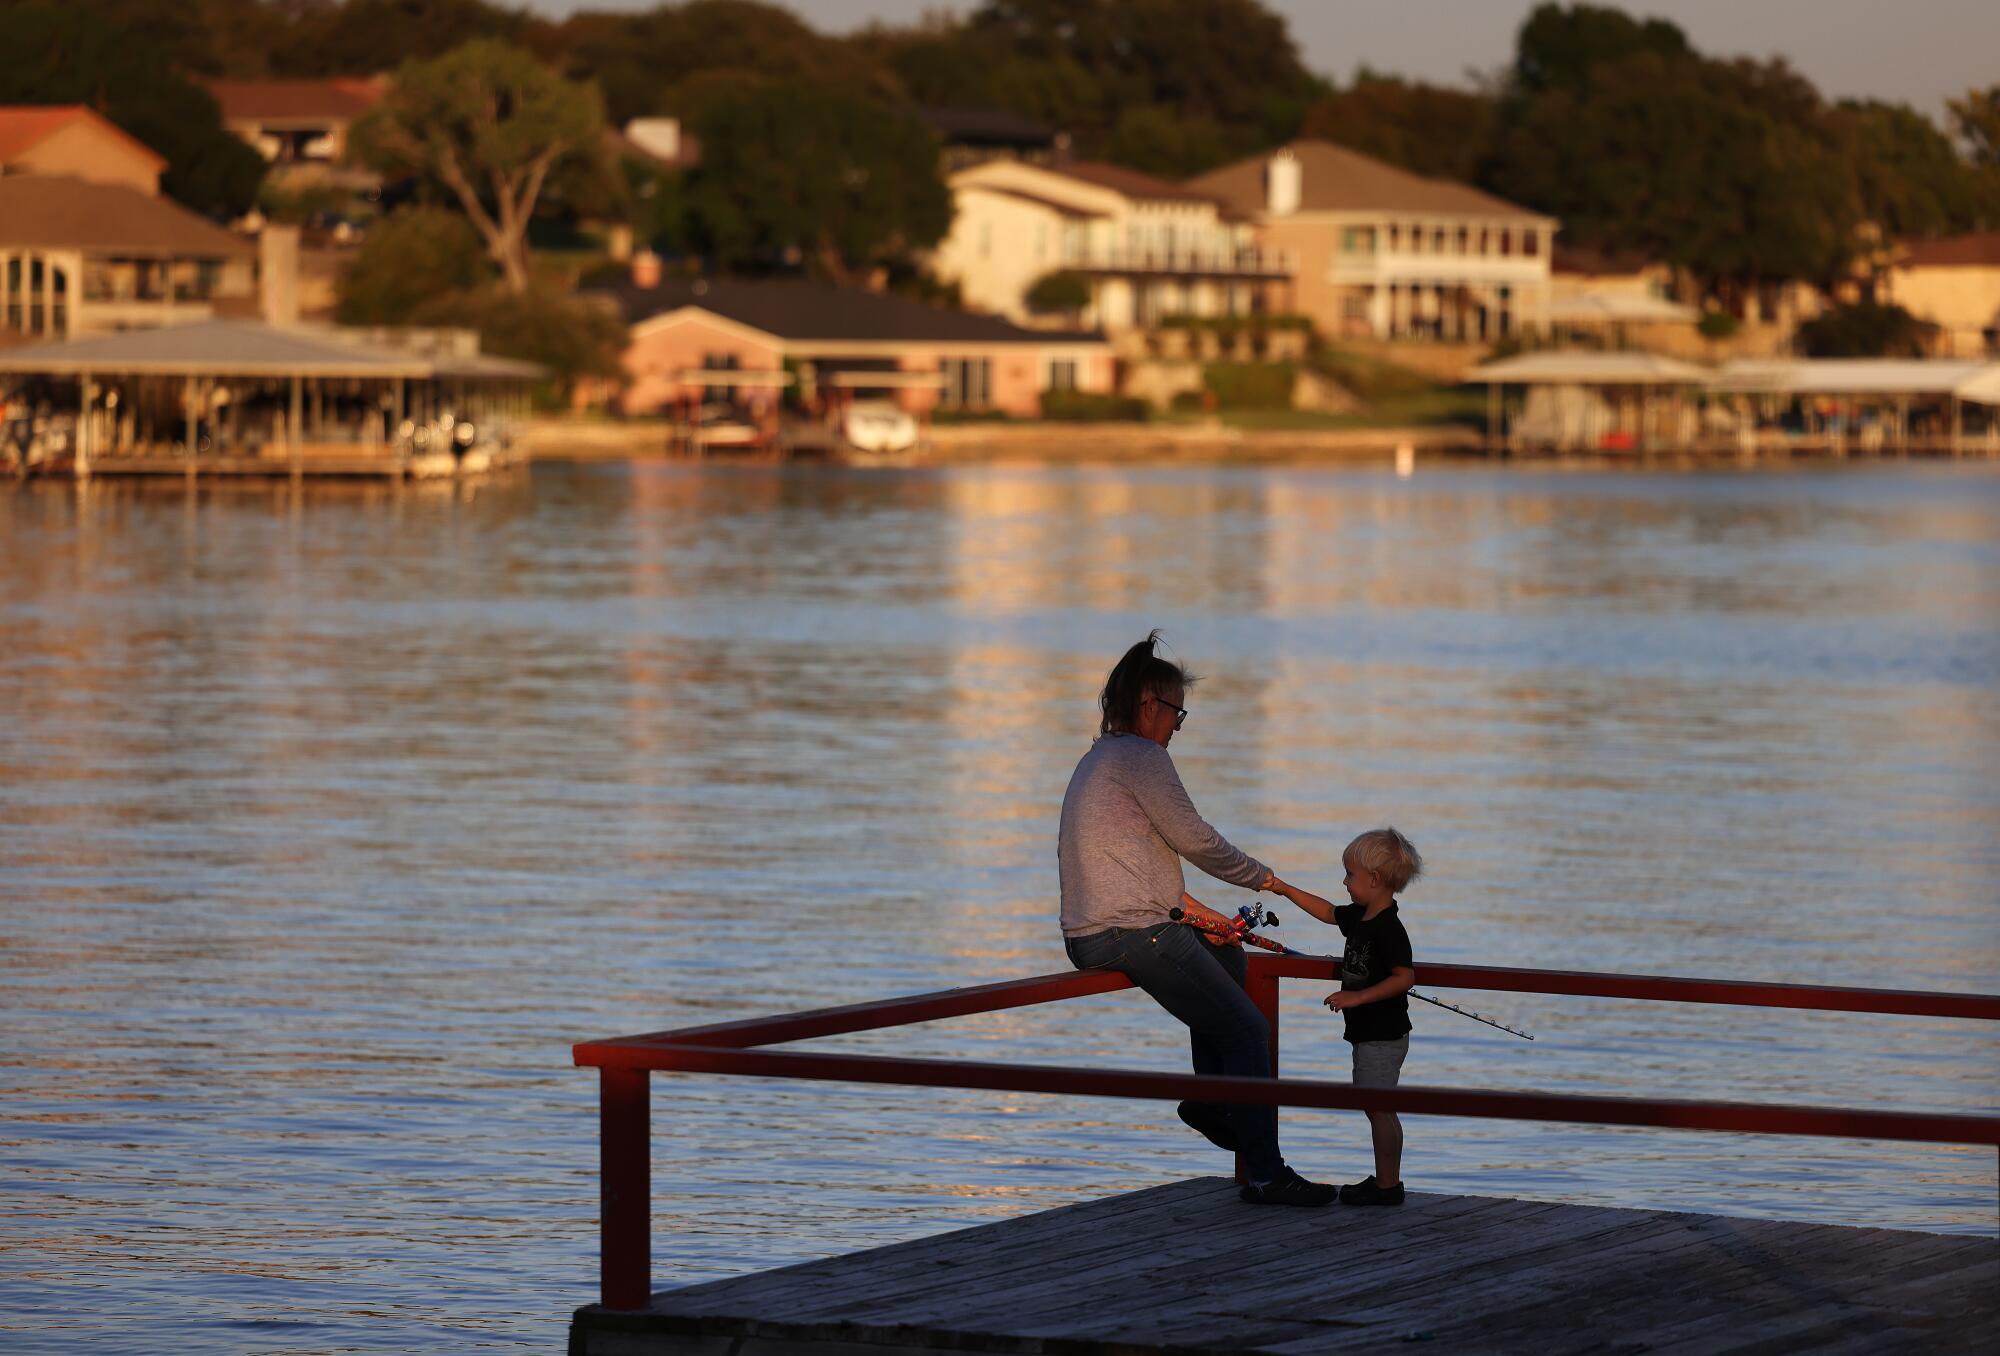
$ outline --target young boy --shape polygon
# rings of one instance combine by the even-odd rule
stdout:
[[[1392,827],[1359,834],[1343,852],[1344,884],[1352,904],[1342,907],[1273,878],[1266,886],[1318,919],[1337,926],[1347,940],[1341,967],[1342,989],[1326,997],[1326,1005],[1343,1014],[1353,1053],[1353,1085],[1360,1087],[1396,1087],[1411,1033],[1406,995],[1416,982],[1411,943],[1398,915],[1396,894],[1422,873],[1422,859],[1409,840]],[[1360,1182],[1342,1187],[1339,1198],[1344,1205],[1400,1206],[1405,1198],[1399,1170],[1404,1134],[1394,1112],[1368,1112],[1377,1171]]]

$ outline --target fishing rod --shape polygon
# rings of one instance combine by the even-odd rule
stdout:
[[[1242,942],[1280,954],[1340,963],[1338,958],[1299,951],[1273,939],[1249,931],[1255,926],[1278,926],[1282,920],[1259,903],[1240,907],[1236,917],[1219,930],[1207,928],[1187,917],[1183,909],[1177,906],[1169,910],[1169,917],[1175,922],[1183,922],[1225,942]],[[1536,1039],[1529,1034],[1469,1010],[1416,992],[1412,989],[1407,992],[1408,996],[1469,1018],[1529,1041]]]

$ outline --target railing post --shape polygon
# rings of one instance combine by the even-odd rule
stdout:
[[[644,1070],[601,1068],[601,1278],[600,1303],[607,1309],[632,1311],[650,1306],[650,1165],[649,1074]]]
[[[1279,994],[1280,978],[1261,956],[1247,957],[1245,992],[1267,1020],[1269,1035],[1269,1050],[1272,1078],[1278,1077],[1280,1040],[1279,1019]],[[1247,1183],[1248,1178],[1243,1157],[1239,1152],[1236,1161],[1236,1174],[1238,1181]],[[1278,1108],[1273,1107],[1273,1116],[1277,1116]]]

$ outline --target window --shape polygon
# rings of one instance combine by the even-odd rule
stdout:
[[[991,360],[984,358],[947,358],[941,361],[940,370],[945,383],[940,394],[940,404],[948,408],[981,408],[991,404]]]
[[[1512,233],[1509,229],[1503,228],[1498,231],[1499,253],[1502,257],[1510,256],[1513,252],[1512,246],[1513,244]]]
[[[1368,319],[1369,298],[1364,293],[1350,292],[1343,298],[1343,317],[1350,321],[1364,321]]]
[[[1461,255],[1468,254],[1470,243],[1470,231],[1468,227],[1461,226],[1456,231],[1456,251]]]
[[[1447,230],[1441,226],[1435,228],[1433,234],[1433,248],[1435,253],[1444,254],[1447,249]]]
[[[1525,257],[1532,257],[1539,255],[1540,251],[1540,232],[1533,230],[1523,232],[1522,245],[1522,252]]]
[[[1375,230],[1371,227],[1347,227],[1342,229],[1341,240],[1341,252],[1345,254],[1370,255],[1375,252]]]
[[[1481,228],[1478,235],[1478,252],[1482,257],[1491,254],[1491,231],[1487,228]]]
[[[1393,252],[1399,250],[1401,246],[1402,228],[1396,224],[1391,224],[1387,229],[1387,234],[1388,249]]]
[[[1054,359],[1049,363],[1047,388],[1052,391],[1067,392],[1077,390],[1077,362],[1073,359]]]

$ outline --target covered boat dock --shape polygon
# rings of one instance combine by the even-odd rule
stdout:
[[[1474,370],[1466,380],[1488,385],[1487,448],[1495,454],[1535,452],[1778,454],[2000,455],[2000,361],[1927,359],[1798,359],[1734,361],[1713,369],[1641,351],[1552,350],[1499,359]]]
[[[125,474],[421,477],[482,471],[512,461],[510,427],[528,413],[528,391],[543,374],[537,365],[481,355],[471,334],[423,332],[429,351],[377,342],[335,329],[282,328],[240,320],[207,320],[192,324],[134,331],[0,352],[0,461],[20,472],[68,472],[80,477]]]

